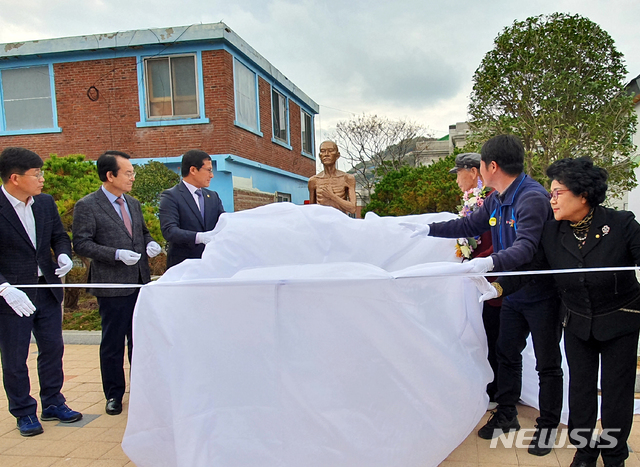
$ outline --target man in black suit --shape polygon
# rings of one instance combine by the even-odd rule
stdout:
[[[140,203],[136,199],[125,194],[131,190],[136,176],[128,154],[117,151],[107,151],[97,159],[98,176],[103,183],[101,188],[78,201],[74,207],[73,234],[73,245],[77,254],[91,259],[88,283],[110,283],[143,284],[150,282],[150,270],[147,257],[153,257],[160,253],[161,248],[150,235],[144,221]],[[125,390],[125,376],[123,367],[125,336],[128,344],[128,357],[131,362],[133,344],[132,337],[132,319],[139,288],[94,288],[87,291],[97,297],[102,327],[102,339],[100,347],[100,361],[103,389],[107,400],[106,414],[115,415],[122,413],[122,400]]]
[[[17,419],[17,426],[22,436],[32,436],[42,433],[43,429],[36,415],[37,403],[30,395],[30,384],[27,365],[31,335],[33,331],[38,347],[38,369],[43,420],[58,420],[66,424],[82,419],[82,414],[69,409],[61,392],[64,380],[62,364],[63,351],[61,302],[64,295],[61,288],[28,288],[23,291],[13,285],[42,284],[61,284],[61,279],[72,268],[70,240],[62,225],[54,200],[50,195],[41,194],[44,182],[43,161],[35,152],[22,148],[6,148],[0,155],[0,174],[3,184],[0,190],[0,295],[0,345],[4,385],[9,403],[9,410]],[[57,265],[52,261],[51,249],[57,259]]]
[[[225,212],[221,200],[216,192],[207,189],[213,176],[213,171],[211,158],[206,152],[199,150],[190,150],[183,155],[181,169],[183,180],[171,189],[165,191],[162,195],[160,203],[159,217],[163,236],[167,241],[167,268],[177,264],[189,258],[201,258],[205,246],[212,237],[204,233],[213,230],[221,214]]]

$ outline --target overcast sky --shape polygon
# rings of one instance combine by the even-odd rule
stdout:
[[[363,113],[373,113],[391,118],[406,118],[425,125],[437,138],[447,134],[449,125],[467,119],[467,109],[473,74],[498,34],[515,20],[523,20],[530,16],[559,12],[583,15],[597,23],[612,36],[619,51],[624,54],[630,79],[640,74],[640,0],[558,0],[540,1],[464,0],[453,2],[426,0],[320,0],[298,1],[274,0],[184,0],[180,1],[92,0],[0,0],[0,43],[202,23],[224,22],[309,96],[320,105],[320,115],[316,117],[317,138],[320,142],[339,120]]]

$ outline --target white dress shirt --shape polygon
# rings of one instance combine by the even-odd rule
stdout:
[[[200,205],[200,199],[196,194],[195,192],[198,188],[194,186],[183,180],[182,181],[189,191],[194,199],[199,209],[202,210],[202,208]]]
[[[37,248],[36,229],[35,220],[32,208],[34,201],[33,197],[29,197],[26,203],[25,203],[8,193],[3,185],[1,189],[13,207],[24,228],[34,247]],[[38,267],[38,276],[44,275]]]

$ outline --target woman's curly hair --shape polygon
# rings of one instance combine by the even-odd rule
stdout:
[[[579,196],[584,195],[590,207],[594,207],[602,203],[605,199],[608,186],[606,182],[608,178],[608,172],[604,169],[593,164],[592,160],[588,157],[581,157],[575,159],[571,158],[559,159],[548,167],[546,173],[550,180],[554,180],[566,186],[574,195]]]

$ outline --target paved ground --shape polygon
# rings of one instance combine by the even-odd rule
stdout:
[[[122,450],[120,445],[126,426],[128,402],[128,393],[124,398],[124,409],[122,414],[117,416],[107,416],[104,410],[105,402],[100,380],[98,345],[66,345],[64,358],[65,380],[63,392],[70,407],[83,413],[84,419],[74,424],[61,424],[55,421],[49,422],[42,422],[44,433],[31,438],[23,438],[16,428],[15,418],[8,412],[6,396],[4,390],[0,391],[0,467],[47,467],[51,466],[80,467],[90,466],[95,467],[135,467]],[[39,402],[36,366],[37,348],[32,343],[29,364],[32,386],[32,394]],[[38,407],[38,417],[42,409]]]
[[[9,414],[4,390],[0,390],[0,467],[47,467],[51,466],[64,467],[136,467],[123,452],[120,445],[126,426],[128,403],[128,394],[124,395],[124,412],[118,416],[107,416],[104,411],[105,400],[101,388],[97,345],[67,345],[65,349],[64,365],[66,377],[63,392],[71,408],[83,412],[85,419],[74,424],[65,425],[57,422],[42,422],[45,432],[32,438],[22,438],[16,428],[15,418]],[[474,431],[440,466],[449,467],[549,466],[569,467],[575,450],[570,448],[556,448],[549,456],[537,457],[529,455],[525,449],[505,448],[499,442],[497,448],[490,448],[490,441],[479,439]],[[533,428],[537,411],[528,407],[520,406],[520,422],[523,428]],[[32,393],[37,400],[36,346],[32,344],[29,366],[32,380]],[[634,429],[630,441],[633,450],[640,453],[640,416],[636,416]],[[634,452],[626,463],[627,467],[640,467],[640,459]],[[488,413],[479,424],[477,429],[487,421]]]
[[[498,447],[492,449],[490,441],[478,438],[474,430],[467,438],[440,466],[445,467],[485,467],[508,466],[540,466],[569,467],[575,453],[575,449],[570,447],[556,448],[547,456],[539,457],[528,454],[527,448],[506,448],[498,441]],[[631,449],[635,451],[630,453],[630,457],[626,462],[626,467],[640,467],[640,457],[636,456],[636,452],[640,453],[640,414],[634,417],[634,426],[629,442]],[[527,406],[518,406],[520,424],[523,429],[534,429],[535,419],[538,415],[537,410]],[[476,431],[486,423],[490,413],[487,413],[476,427]],[[598,459],[598,467],[603,467],[602,460]],[[560,444],[560,435],[555,443]],[[561,425],[560,429],[566,429],[566,425]],[[528,442],[522,444],[528,445]]]

